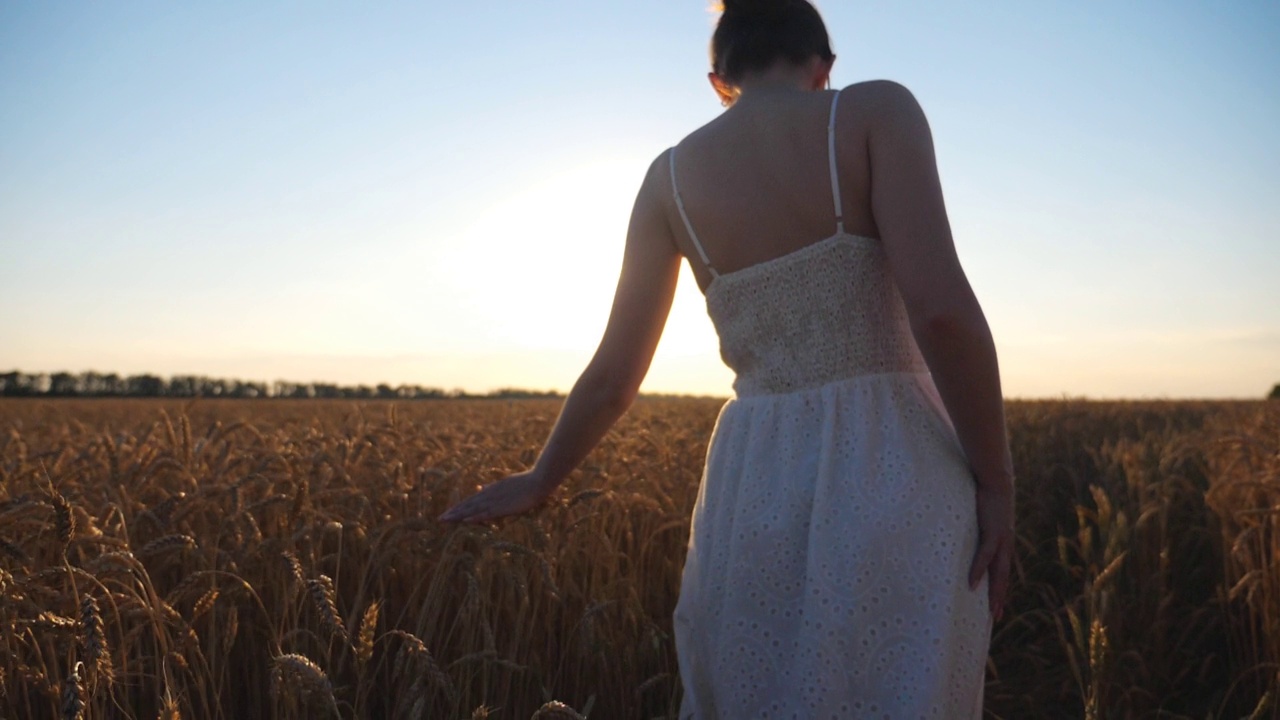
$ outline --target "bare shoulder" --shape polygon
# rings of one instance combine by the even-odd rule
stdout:
[[[646,171],[640,188],[639,195],[641,199],[651,201],[662,197],[670,187],[670,148],[660,153],[654,158]]]
[[[875,80],[855,84],[846,88],[858,119],[854,124],[863,129],[873,148],[878,146],[896,151],[905,147],[924,148],[931,147],[931,132],[923,109],[912,92],[902,84],[888,80]]]
[[[905,86],[893,80],[878,79],[855,83],[846,87],[841,91],[843,96],[878,105],[917,104],[913,93]]]
[[[842,96],[850,99],[848,104],[860,109],[870,122],[898,121],[908,118],[923,117],[923,111],[914,94],[905,86],[895,81],[882,79],[861,82],[850,85],[842,90]]]
[[[669,148],[664,150],[654,157],[647,170],[645,176],[645,182],[649,183],[662,178],[669,173],[671,152],[673,148]]]
[[[671,213],[675,212],[674,203],[674,191],[671,178],[672,166],[672,153],[670,148],[655,156],[648,167],[638,190],[633,208],[633,220],[643,216],[652,219],[661,218],[661,224],[665,227],[669,227]]]
[[[631,231],[640,231],[634,235],[639,239],[662,239],[659,244],[672,250],[678,252],[675,240],[671,233],[671,223],[670,214],[672,210],[667,204],[674,198],[671,182],[671,151],[666,150],[656,156],[650,163],[636,197],[631,216]]]

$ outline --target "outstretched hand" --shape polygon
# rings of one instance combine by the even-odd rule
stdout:
[[[989,608],[995,621],[1002,617],[1008,591],[1010,570],[1015,539],[1014,532],[1014,491],[1011,485],[991,490],[980,485],[977,491],[977,509],[979,533],[979,545],[969,573],[970,589],[976,589],[984,574],[988,575]]]
[[[545,502],[555,489],[555,485],[548,482],[540,475],[532,471],[527,471],[503,479],[486,486],[477,493],[450,508],[437,518],[443,522],[484,522],[529,511]]]

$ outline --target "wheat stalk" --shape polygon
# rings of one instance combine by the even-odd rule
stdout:
[[[167,689],[162,698],[157,720],[182,720],[182,715],[177,701]]]
[[[61,708],[61,720],[82,720],[85,707],[81,673],[85,664],[78,661],[73,667],[72,671],[64,683]]]
[[[419,662],[424,666],[425,676],[434,686],[438,687],[452,700],[456,698],[457,692],[449,676],[442,671],[423,641],[411,633],[401,630],[391,630],[386,635],[400,638],[402,642],[400,651],[397,655],[393,671],[393,677],[401,677],[406,673],[412,671],[411,667]]]
[[[531,720],[585,720],[585,717],[569,706],[562,702],[553,700],[542,705],[533,715]]]
[[[183,534],[170,534],[154,540],[144,546],[136,553],[138,557],[145,557],[162,554],[174,550],[185,550],[193,548],[198,545],[197,541],[189,535]]]
[[[86,594],[81,601],[80,614],[80,636],[81,648],[95,679],[109,683],[114,679],[113,668],[108,648],[98,604],[92,596]]]
[[[355,649],[358,662],[362,670],[372,657],[375,634],[380,612],[380,602],[375,600],[371,602],[362,615]]]
[[[76,522],[74,513],[70,504],[58,491],[52,489],[49,499],[54,511],[55,526],[58,540],[64,553],[76,529]]]
[[[216,588],[210,588],[193,604],[190,620],[193,621],[200,617],[212,609],[216,602],[219,596],[219,590]]]
[[[285,566],[290,582],[290,587],[294,593],[306,586],[306,581],[304,572],[298,557],[291,551],[285,550],[279,555]]]
[[[336,594],[332,581],[328,576],[321,574],[317,578],[307,581],[308,590],[321,621],[322,626],[330,636],[336,636],[349,643],[349,635],[339,613],[336,603]]]
[[[306,706],[318,700],[336,716],[340,716],[336,704],[331,683],[328,677],[318,665],[308,658],[299,654],[284,654],[273,658],[273,667],[270,682],[271,695],[278,698],[293,697],[300,698]]]

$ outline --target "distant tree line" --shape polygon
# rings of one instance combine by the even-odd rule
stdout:
[[[555,391],[533,391],[509,388],[496,390],[486,394],[470,394],[461,390],[450,390],[414,385],[400,385],[393,387],[387,384],[346,386],[330,383],[304,383],[280,380],[271,383],[190,375],[177,375],[167,378],[149,374],[122,376],[115,373],[82,372],[26,373],[15,371],[0,374],[0,396],[61,397],[283,398],[304,399],[430,399],[484,397],[517,399],[522,398],[558,397]]]

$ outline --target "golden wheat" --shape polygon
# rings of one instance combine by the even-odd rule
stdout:
[[[681,696],[670,628],[692,505],[718,400],[641,400],[565,485],[560,500],[533,515],[485,526],[443,526],[432,518],[476,486],[522,468],[534,457],[559,408],[555,401],[328,402],[0,400],[0,717],[234,718],[238,717],[673,718]],[[1280,403],[1097,403],[1068,401],[1010,403],[1010,428],[1018,477],[1019,547],[1010,609],[994,633],[986,702],[989,717],[1274,718],[1280,677]]]

